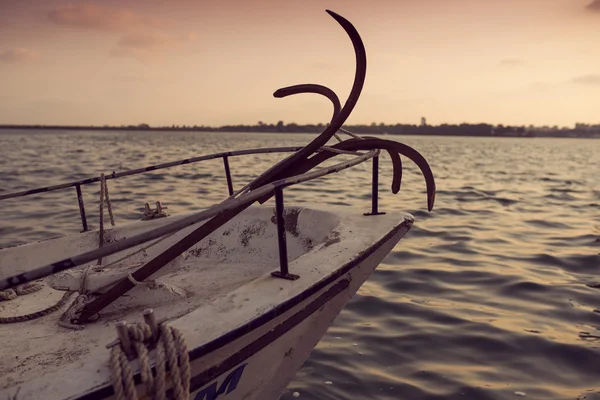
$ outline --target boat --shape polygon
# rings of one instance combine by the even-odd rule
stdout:
[[[225,399],[277,400],[344,306],[400,240],[408,233],[415,220],[410,214],[378,210],[379,156],[382,150],[389,152],[394,171],[392,192],[399,193],[402,168],[400,154],[414,161],[425,176],[428,209],[433,210],[436,183],[427,161],[413,148],[391,140],[359,136],[341,128],[359,98],[366,70],[366,55],[362,41],[352,23],[334,12],[326,10],[349,35],[356,53],[356,74],[351,93],[342,108],[336,94],[325,86],[312,84],[295,85],[275,91],[276,98],[308,92],[323,95],[331,100],[335,111],[328,127],[307,146],[241,150],[207,155],[25,191],[0,195],[0,200],[75,188],[83,231],[56,238],[0,249],[0,309],[0,339],[3,345],[0,357],[0,397],[12,399],[160,399],[167,398],[204,400]],[[147,204],[139,221],[115,225],[107,188],[110,180],[176,166],[222,158],[230,195],[216,205],[189,213],[168,215],[164,206],[158,202],[154,211]],[[285,205],[284,188],[333,174],[369,161],[372,165],[371,211],[317,204]],[[228,158],[275,152],[291,154],[240,189],[234,192]],[[89,230],[81,188],[100,183],[100,228]],[[345,161],[316,168],[337,156]],[[105,205],[111,222],[103,220]],[[335,136],[340,143],[326,145]],[[274,197],[274,207],[264,204]],[[339,138],[343,133],[352,136],[346,140]]]

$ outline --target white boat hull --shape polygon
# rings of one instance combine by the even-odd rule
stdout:
[[[197,305],[184,312],[169,301],[155,309],[158,319],[178,314],[168,323],[182,332],[188,343],[191,366],[191,399],[277,399],[348,301],[414,223],[412,217],[393,214],[367,217],[357,212],[324,212],[311,209],[298,209],[290,215],[290,229],[287,233],[289,251],[289,270],[301,277],[294,281],[271,277],[277,255],[271,221],[259,233],[254,228],[259,221],[269,221],[273,212],[267,207],[253,207],[226,225],[189,252],[180,269],[159,278],[191,290],[189,297],[178,300],[178,304],[195,301]],[[69,331],[56,325],[57,315],[13,325],[0,325],[0,334],[6,349],[0,360],[9,369],[0,369],[1,384],[0,397],[13,396],[19,390],[19,400],[38,398],[42,392],[45,399],[113,399],[112,387],[109,382],[108,350],[104,347],[115,338],[114,323],[122,319],[132,322],[140,317],[141,311],[137,306],[130,310],[116,308],[82,331]],[[40,251],[56,249],[56,243],[70,243],[66,238],[4,250],[0,258],[19,260],[19,268],[35,262]],[[230,273],[241,272],[250,265],[252,257],[265,264],[256,276],[231,286]],[[24,299],[20,307],[37,305],[36,296],[58,296],[61,292],[47,288],[31,296],[32,300]],[[140,228],[138,223],[113,231],[114,236],[123,237]],[[220,284],[223,292],[202,298],[202,292]],[[136,381],[140,398],[148,398],[137,373]],[[127,301],[136,301],[144,298],[132,292]],[[232,266],[221,259],[240,260]],[[303,243],[310,243],[309,250],[302,253]],[[221,275],[221,281],[204,280]],[[53,368],[44,368],[40,362],[48,363]],[[247,239],[247,247],[236,244]],[[132,362],[134,372],[138,371],[137,362]],[[15,328],[24,335],[14,336]],[[82,243],[89,242],[84,234]]]
[[[275,321],[263,330],[268,332],[254,341],[249,340],[238,345],[237,353],[245,346],[257,346],[266,345],[261,350],[240,362],[193,393],[190,399],[199,400],[211,400],[215,398],[226,400],[254,399],[259,400],[277,400],[311,352],[325,334],[331,324],[346,304],[405,233],[405,230],[393,236],[372,254],[333,282],[283,315],[281,322]],[[281,335],[270,342],[268,335],[276,336],[281,331]],[[197,385],[207,381],[198,379]]]
[[[141,341],[140,335],[129,335],[127,324],[141,321],[141,309],[152,308],[144,327],[155,332],[139,346],[168,342],[168,336],[156,335],[156,319],[163,320],[186,339],[189,351],[192,398],[199,400],[232,399],[276,400],[344,306],[412,225],[412,217],[377,213],[379,152],[386,149],[394,165],[393,193],[400,189],[402,164],[400,154],[414,160],[427,182],[427,205],[431,211],[435,197],[435,183],[428,163],[416,150],[397,142],[369,137],[363,138],[344,130],[355,138],[327,148],[323,147],[338,131],[356,104],[363,86],[366,69],[366,53],[360,36],[350,21],[328,10],[349,36],[355,50],[356,72],[351,92],[342,108],[337,95],[325,86],[308,84],[279,89],[274,94],[276,98],[301,93],[318,93],[332,100],[335,116],[320,136],[249,183],[244,189],[235,194],[227,157],[292,150],[283,148],[218,153],[67,183],[2,195],[0,200],[75,187],[84,231],[88,229],[80,186],[101,181],[100,216],[108,196],[104,179],[113,179],[216,158],[223,159],[230,197],[208,209],[170,218],[171,223],[158,220],[136,223],[0,250],[0,287],[14,291],[2,295],[11,300],[7,306],[0,305],[0,398],[37,399],[106,399],[114,396],[110,377],[121,373],[116,362],[110,363],[107,344],[117,345],[135,359],[129,340]],[[362,163],[372,158],[372,213],[364,216],[362,211],[326,206],[324,210],[283,206],[283,188],[330,175]],[[139,360],[132,360],[135,384],[140,398],[148,398],[140,378]],[[67,296],[79,292],[76,304],[62,315],[58,311]],[[327,166],[322,165],[330,155],[353,154],[354,158]],[[275,209],[251,206],[275,195]],[[119,342],[113,327],[119,322]],[[141,360],[147,354],[140,346]],[[41,286],[29,285],[39,279]],[[131,388],[130,374],[126,384]]]
[[[313,294],[299,301],[288,310],[274,317],[265,314],[256,319],[257,323],[262,319],[269,319],[261,326],[256,328],[239,338],[192,361],[191,399],[198,400],[253,400],[275,400],[279,398],[298,370],[324,335],[334,319],[380,263],[410,228],[412,221],[406,220],[395,231],[363,253],[364,257],[354,260],[341,268],[336,277]],[[104,398],[102,390],[87,394],[78,399],[97,399]],[[144,386],[138,385],[138,393],[144,393]],[[194,350],[204,353],[201,348]],[[304,297],[305,293],[298,297]]]

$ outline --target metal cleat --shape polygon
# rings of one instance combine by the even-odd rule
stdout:
[[[142,220],[153,220],[153,219],[166,217],[170,214],[167,214],[164,210],[168,209],[168,207],[162,205],[160,201],[156,201],[156,209],[154,210],[151,209],[148,203],[145,203],[144,209],[142,217]]]

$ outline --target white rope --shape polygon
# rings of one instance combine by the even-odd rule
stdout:
[[[92,267],[92,265],[89,265],[84,272],[82,277],[80,286],[79,291],[79,293],[84,294],[87,292],[87,288],[86,287],[88,274]]]
[[[341,127],[337,130],[348,135],[356,139],[363,139],[362,137]]]
[[[134,278],[132,274],[131,273],[127,275],[127,278],[133,285],[138,286],[136,285],[141,285],[143,282],[138,281]]]
[[[317,150],[317,152],[328,151],[339,154],[343,154],[356,155],[360,156],[364,155],[363,153],[343,150],[338,149],[327,146],[323,146]],[[247,184],[232,195],[228,198],[231,199],[238,197],[236,196],[242,195],[249,192],[249,184]],[[334,137],[340,142],[344,141],[337,133],[334,133]],[[363,139],[354,134],[351,134],[361,139]]]
[[[364,138],[352,132],[341,127],[338,130],[338,132],[341,132],[350,136],[356,139],[363,140],[364,140]],[[364,164],[363,163],[361,168],[365,171],[367,171],[367,166]]]
[[[71,320],[75,319],[85,306],[91,299],[85,295],[87,278],[92,265],[90,265],[85,271],[82,277],[79,293],[79,295],[67,310],[61,317],[59,321],[59,325],[72,329],[83,329],[85,326],[72,324]],[[111,226],[115,226],[105,175],[102,173],[100,179],[99,226],[99,249],[104,245],[103,207],[106,200]],[[22,295],[35,292],[41,289],[41,285],[34,283],[30,283],[16,288],[15,290],[11,289],[4,291],[0,291],[0,300],[10,300],[15,299],[18,295]],[[97,265],[101,265],[103,259],[100,257],[97,261]],[[142,249],[123,258],[123,259],[144,250]],[[166,237],[160,239],[148,247],[165,239]]]
[[[155,374],[152,374],[150,356],[146,345],[153,337],[151,327],[142,321],[136,324],[127,326],[127,334],[131,343],[131,350],[134,356],[138,358],[140,369],[141,380],[146,390],[146,395],[155,400],[166,400],[166,369],[168,365],[173,391],[173,398],[177,400],[189,400],[190,380],[191,375],[187,345],[181,332],[174,328],[163,323],[159,325],[159,336],[156,348],[155,365]],[[117,400],[137,400],[138,396],[129,362],[121,346],[117,344],[111,348],[110,359],[111,382]]]
[[[5,301],[12,300],[20,296],[36,292],[42,289],[42,285],[38,283],[33,282],[22,285],[18,286],[13,289],[9,289],[4,291],[0,291],[0,301]]]
[[[79,317],[79,316],[85,307],[87,303],[91,302],[93,298],[84,294],[80,293],[69,307],[61,316],[58,322],[59,325],[66,328],[76,330],[83,330],[85,327],[85,325],[78,325],[71,322],[72,321]]]
[[[12,289],[8,289],[4,291],[0,291],[0,300],[9,301],[7,300],[12,300],[16,298],[17,298],[17,293]]]
[[[321,152],[323,151],[327,151],[338,154],[342,154],[355,155],[353,156],[359,155],[359,156],[364,154],[362,153],[353,151],[343,150],[327,146],[323,146],[317,151]]]
[[[89,265],[83,273],[79,290],[79,294],[77,297],[65,312],[64,312],[59,320],[59,325],[69,329],[80,330],[84,329],[84,325],[80,325],[72,324],[71,321],[77,318],[84,308],[86,304],[90,302],[92,298],[86,295],[87,291],[86,285],[89,273],[93,266],[94,265]],[[100,194],[99,217],[99,248],[103,247],[104,241],[103,206],[105,201],[106,201],[112,227],[115,226],[114,219],[108,194],[108,188],[106,182],[105,176],[102,172],[100,180]],[[101,265],[102,261],[102,258],[98,258],[97,265]]]

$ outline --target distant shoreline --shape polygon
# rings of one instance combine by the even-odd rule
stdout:
[[[554,129],[542,128],[528,129],[523,127],[499,126],[494,126],[486,124],[473,124],[450,125],[445,124],[437,126],[395,125],[348,125],[343,127],[353,132],[360,134],[436,136],[487,137],[518,137],[522,138],[545,137],[568,138],[600,138],[600,129]],[[151,127],[146,124],[123,126],[83,126],[61,125],[0,125],[0,130],[77,130],[100,131],[178,131],[260,133],[297,133],[318,134],[326,128],[324,124],[310,125],[284,124],[280,121],[278,124],[242,125],[236,125],[216,127],[200,126],[189,126]]]

